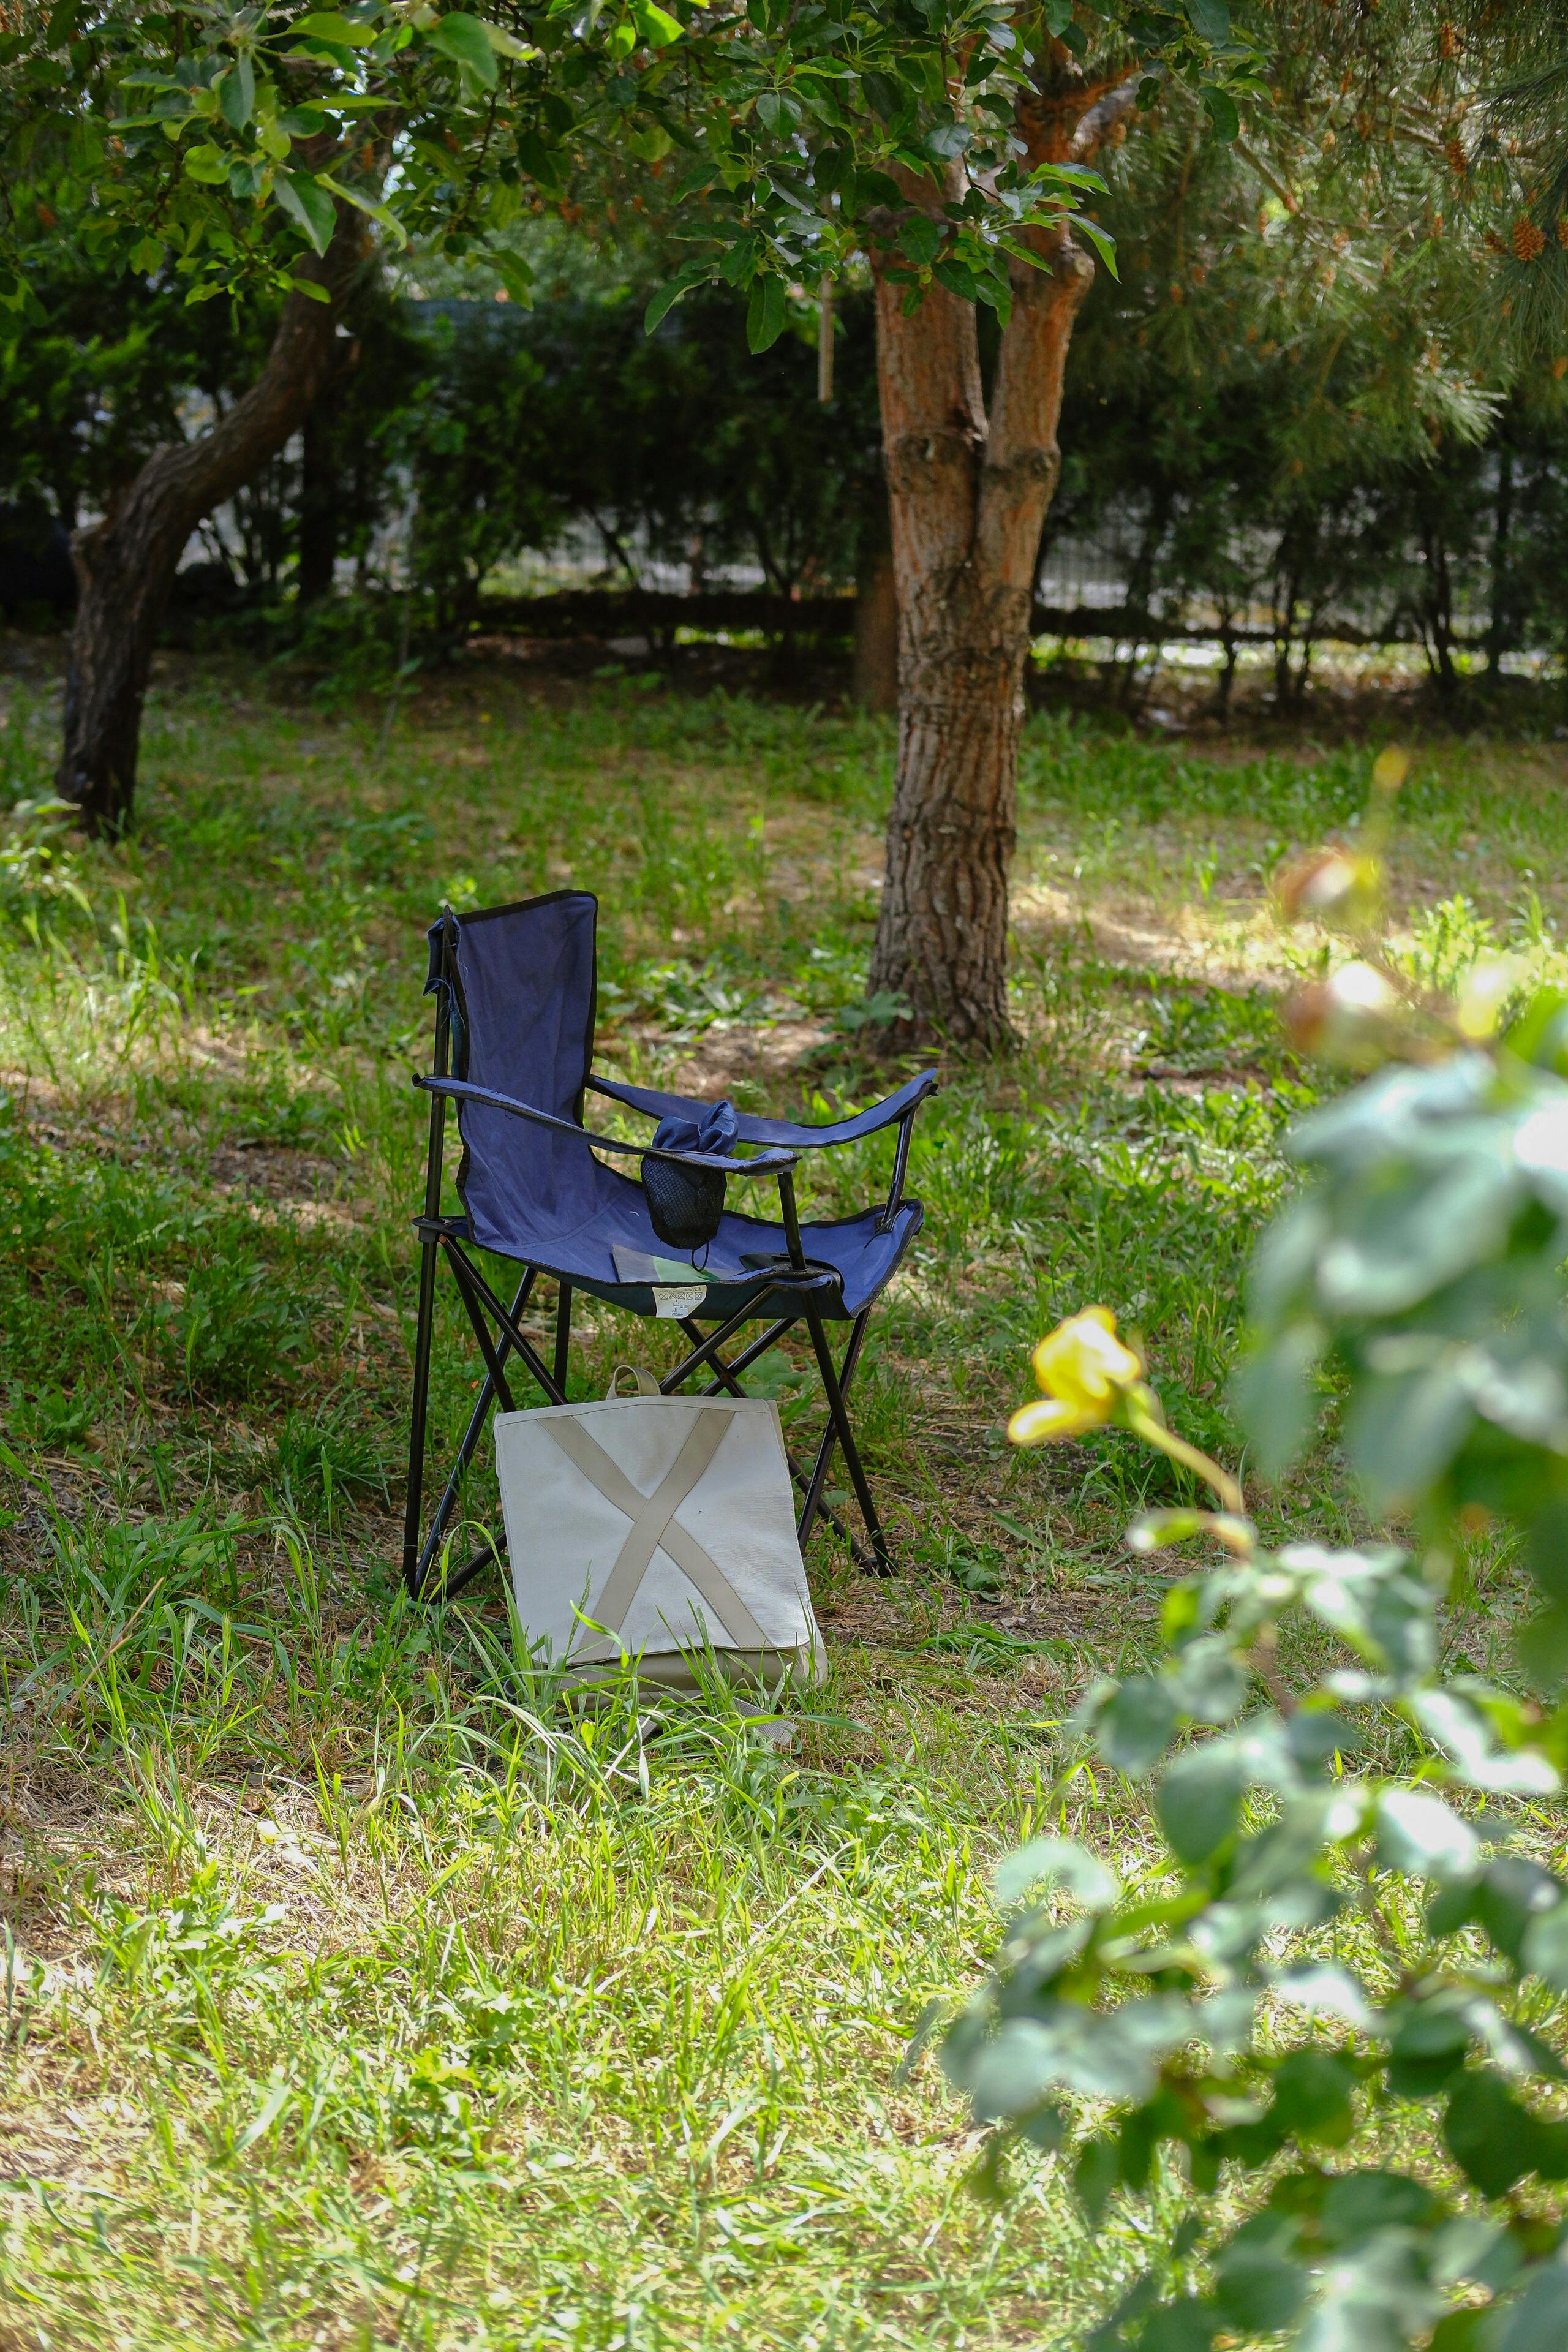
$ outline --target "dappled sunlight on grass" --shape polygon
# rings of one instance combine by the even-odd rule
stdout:
[[[545,698],[503,671],[434,682],[395,723],[275,704],[236,671],[195,665],[149,708],[145,817],[135,837],[0,868],[0,1366],[7,2042],[3,2280],[18,2343],[324,2345],[1078,2344],[1093,2311],[1143,2260],[1131,2221],[1088,2235],[1047,2161],[992,2210],[965,2187],[974,2143],[931,2056],[896,2071],[926,2003],[965,1989],[994,1939],[988,1863],[1035,1827],[1072,1696],[1147,1643],[1167,1572],[1122,1550],[1125,1518],[1187,1475],[1110,1433],[1032,1456],[1004,1444],[1040,1328],[1092,1297],[1147,1342],[1173,1421],[1206,1448],[1235,1454],[1225,1393],[1250,1239],[1281,1191],[1280,1126],[1314,1095],[1274,1018],[1287,950],[1266,904],[1275,866],[1362,805],[1363,761],[1208,758],[1039,717],[1026,736],[1014,1006],[1023,1049],[990,1070],[952,1064],[921,1124],[910,1178],[929,1222],[868,1343],[860,1419],[905,1573],[873,1584],[824,1540],[810,1563],[832,1671],[824,1693],[781,1702],[784,1747],[721,1705],[570,1716],[524,1669],[495,1583],[442,1613],[408,1611],[395,1577],[423,1122],[407,1078],[427,1050],[422,931],[442,898],[482,905],[573,881],[602,894],[600,1062],[817,1116],[884,1089],[862,1015],[892,735],[880,722],[611,683]],[[1433,973],[1497,944],[1555,969],[1559,820],[1547,761],[1447,744],[1416,763],[1396,873],[1407,952]],[[1101,1772],[1073,1783],[1068,1826],[1146,1870],[1156,1851],[1137,1801]],[[9,800],[47,798],[51,708],[17,689],[0,743]],[[1517,1570],[1499,1544],[1479,1548],[1455,1638],[1483,1668]],[[807,1169],[807,1205],[841,1214],[886,1183],[886,1139]],[[1345,1533],[1362,1516],[1327,1450],[1285,1497],[1295,1527]],[[435,1417],[445,1440],[467,1415],[474,1373],[454,1309],[437,1327]],[[627,1333],[589,1314],[575,1391],[600,1394]],[[815,1394],[784,1372],[778,1397],[792,1423]]]

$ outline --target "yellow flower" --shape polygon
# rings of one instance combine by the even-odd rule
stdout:
[[[1399,791],[1405,780],[1410,767],[1410,754],[1400,747],[1390,745],[1378,754],[1372,770],[1372,780],[1374,790],[1380,793],[1392,796]]]
[[[1073,1436],[1099,1425],[1102,1416],[1084,1413],[1070,1404],[1054,1399],[1033,1401],[1017,1409],[1009,1419],[1006,1433],[1014,1444],[1026,1446]]]
[[[1115,1337],[1115,1317],[1102,1307],[1093,1307],[1064,1321],[1037,1345],[1033,1357],[1034,1370],[1046,1401],[1022,1406],[1009,1421],[1009,1436],[1016,1444],[1033,1444],[1079,1434],[1110,1421],[1123,1392],[1142,1381],[1142,1368],[1137,1357]]]
[[[1064,1321],[1035,1348],[1033,1361],[1037,1381],[1044,1393],[1088,1411],[1110,1406],[1119,1390],[1142,1379],[1142,1368],[1138,1359],[1115,1336],[1116,1321],[1110,1310],[1097,1305]]]

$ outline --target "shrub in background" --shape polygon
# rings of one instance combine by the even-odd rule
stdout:
[[[1568,998],[1537,994],[1496,1034],[1514,971],[1479,966],[1449,998],[1412,980],[1379,946],[1377,843],[1403,764],[1380,762],[1380,795],[1362,846],[1312,858],[1285,886],[1291,910],[1316,914],[1357,951],[1292,1006],[1297,1033],[1352,1058],[1401,1057],[1297,1125],[1291,1149],[1310,1180],[1259,1248],[1239,1403],[1264,1468],[1281,1472],[1311,1433],[1330,1366],[1342,1387],[1344,1443],[1376,1506],[1413,1515],[1412,1545],[1265,1547],[1234,1479],[1167,1429],[1142,1363],[1101,1309],[1071,1319],[1036,1351],[1043,1398],[1014,1417],[1021,1444],[1116,1423],[1185,1465],[1212,1488],[1215,1507],[1152,1513],[1129,1531],[1134,1550],[1205,1542],[1215,1563],[1170,1588],[1160,1664],[1086,1694],[1077,1727],[1108,1764],[1147,1789],[1166,1857],[1133,1888],[1080,1843],[1046,1836],[1006,1859],[996,1875],[1007,1928],[991,1980],[946,2037],[945,2063],[994,2133],[993,2168],[1010,2142],[1066,2147],[1068,2094],[1101,2104],[1071,2158],[1076,2190],[1091,2217],[1174,2160],[1204,2200],[1260,2171],[1268,2187],[1237,2227],[1199,2200],[1090,2341],[1095,2351],[1205,2352],[1216,2343],[1282,2335],[1309,2352],[1556,2352],[1568,2339],[1568,2233],[1550,2194],[1568,2175],[1563,2066],[1547,2030],[1568,1987],[1568,1883],[1540,1860],[1568,1753]],[[1522,1526],[1541,1608],[1517,1636],[1521,1690],[1441,1667],[1442,1615],[1461,1535],[1497,1514]],[[1401,2140],[1435,2162],[1357,2161],[1360,2139]]]

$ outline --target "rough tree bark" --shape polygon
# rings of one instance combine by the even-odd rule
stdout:
[[[900,744],[870,989],[904,997],[912,1014],[889,1031],[889,1043],[938,1034],[970,1049],[1000,1050],[1012,1041],[1005,998],[1008,868],[1015,843],[1016,766],[1035,572],[1045,517],[1060,470],[1056,432],[1073,322],[1094,274],[1092,262],[1066,229],[1030,233],[1047,267],[1013,266],[1014,311],[1003,334],[987,415],[973,307],[936,286],[911,318],[902,314],[903,287],[884,274],[894,251],[875,255],[879,393],[899,615]],[[1019,110],[1031,163],[1087,160],[1135,105],[1140,74],[1097,85],[1087,80],[1062,43],[1050,43],[1041,89]],[[944,195],[910,175],[902,183],[909,202],[936,213]]]
[[[890,551],[882,551],[863,566],[857,585],[852,691],[855,701],[863,709],[889,713],[898,707],[898,614],[896,583]]]
[[[62,755],[56,787],[94,833],[122,831],[133,807],[142,713],[154,640],[181,554],[195,528],[280,449],[302,421],[333,362],[337,317],[367,247],[363,215],[340,204],[338,225],[324,258],[300,261],[295,274],[313,278],[328,290],[325,303],[295,292],[287,296],[261,375],[241,398],[197,440],[156,449],[100,521],[72,539],[80,596],[67,669]]]

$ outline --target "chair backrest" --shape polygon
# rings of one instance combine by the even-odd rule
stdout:
[[[596,899],[590,892],[562,890],[512,905],[460,915],[445,914],[430,930],[430,992],[450,973],[453,1073],[563,1118],[581,1124],[584,1089],[595,1047]],[[509,1228],[522,1200],[551,1220],[572,1213],[572,1197],[594,1165],[587,1147],[495,1109],[469,1104],[459,1114],[466,1151],[458,1183],[479,1240]]]

